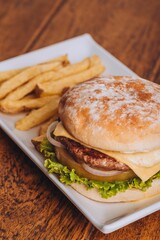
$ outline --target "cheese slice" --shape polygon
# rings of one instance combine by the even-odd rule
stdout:
[[[142,181],[146,181],[147,180],[159,171],[160,171],[160,149],[157,149],[153,151],[141,153],[125,153],[110,151],[108,151],[101,149],[89,146],[89,145],[83,143],[76,139],[67,132],[63,126],[61,122],[59,123],[58,123],[54,131],[54,135],[57,136],[63,136],[67,138],[69,138],[85,146],[96,150],[116,159],[116,160],[125,164],[131,168],[135,173],[138,177],[142,179]]]

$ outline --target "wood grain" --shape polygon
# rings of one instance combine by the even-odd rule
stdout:
[[[160,39],[159,22],[160,24],[159,1],[153,1],[152,4],[150,0],[145,1],[145,5],[141,0],[127,1],[122,0],[118,1],[115,0],[111,1],[103,1],[93,0],[91,5],[88,8],[88,1],[84,0],[78,1],[71,0],[65,4],[59,14],[56,15],[52,20],[32,49],[39,48],[40,46],[44,46],[84,33],[88,32],[105,48],[139,75],[145,78],[156,82],[160,81],[160,58],[159,60],[160,52],[160,47],[159,43]],[[59,29],[57,35],[57,26],[64,26]],[[63,23],[65,18],[65,24]]]
[[[159,8],[159,0],[152,1],[148,0],[144,1],[136,0],[132,1],[126,0],[94,0],[90,1],[84,0],[55,1],[49,0],[45,1],[41,0],[35,0],[31,1],[27,0],[5,0],[7,1],[0,0],[0,60],[1,60],[52,44],[83,33],[88,32],[104,47],[128,66],[139,75],[152,81],[160,82],[160,36],[159,25],[160,21]],[[99,232],[39,170],[11,140],[6,135],[1,129],[0,131],[0,239],[33,239],[62,240],[66,239],[81,240],[104,240],[159,240],[160,232],[160,212],[157,212],[108,235],[105,235]]]
[[[0,7],[1,5],[0,12],[0,61],[4,60],[11,57],[22,54],[29,50],[30,46],[35,39],[39,36],[50,20],[55,14],[62,3],[62,1],[58,0],[53,2],[52,0],[47,0],[47,4],[42,0],[33,0],[35,1],[25,0],[21,1],[17,0],[11,0],[3,1],[5,0],[0,0]]]

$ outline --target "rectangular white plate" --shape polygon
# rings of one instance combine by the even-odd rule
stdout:
[[[118,203],[114,204],[98,203],[90,200],[80,195],[70,187],[61,184],[56,176],[47,172],[43,165],[43,158],[34,148],[31,143],[31,138],[37,136],[38,132],[38,127],[28,131],[22,132],[15,129],[15,122],[24,115],[20,114],[12,116],[0,113],[0,126],[10,137],[28,156],[42,171],[68,198],[89,220],[97,228],[104,233],[109,233],[114,231],[143,217],[148,215],[160,209],[160,196],[148,200],[130,203]],[[86,57],[96,54],[101,58],[107,70],[106,73],[116,75],[128,75],[135,76],[137,75],[119,61],[95,42],[89,34],[84,34],[84,35],[49,46],[8,60],[6,60],[0,63],[0,71],[23,67],[45,61],[63,54],[67,53],[72,63],[79,61]]]

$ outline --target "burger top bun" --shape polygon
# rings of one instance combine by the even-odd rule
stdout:
[[[60,100],[59,109],[59,115],[62,122],[67,131],[74,137],[80,141],[93,147],[100,148],[106,150],[125,152],[141,152],[150,151],[157,148],[160,148],[160,86],[151,82],[137,77],[137,78],[121,76],[111,76],[109,77],[101,77],[93,79],[77,85],[65,93]]]

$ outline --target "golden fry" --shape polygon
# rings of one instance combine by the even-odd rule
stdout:
[[[50,81],[52,82],[59,79],[75,74],[83,71],[87,69],[94,64],[96,64],[100,63],[100,60],[98,56],[94,56],[90,58],[87,58],[84,60],[78,63],[67,66],[57,71],[52,71],[44,73],[30,80],[30,81],[23,85],[18,88],[9,94],[6,98],[6,99],[11,100],[18,100],[22,98],[29,93],[33,91],[37,84],[46,82]]]
[[[28,130],[42,123],[39,131],[40,137],[44,138],[48,127],[53,121],[57,120],[58,116],[58,105],[62,92],[78,83],[85,81],[97,76],[103,72],[105,68],[104,68],[99,57],[95,55],[82,61],[75,64],[70,64],[66,55],[54,59],[52,59],[47,62],[40,63],[33,66],[20,69],[11,70],[3,72],[0,72],[0,110],[6,113],[12,114],[28,110],[34,109],[27,115],[18,121],[16,123],[16,128],[23,131]],[[36,92],[39,97],[35,97]]]
[[[0,83],[13,77],[26,69],[32,67],[31,65],[30,67],[28,67],[17,69],[9,70],[1,72],[0,73]],[[58,58],[52,59],[50,60],[45,62],[45,64],[46,64],[58,61],[64,61],[64,66],[66,62],[67,63],[68,63],[68,59],[67,55],[63,55],[65,56],[56,57]],[[44,64],[44,62],[42,63],[36,64],[39,65]]]
[[[18,87],[27,82],[31,79],[45,72],[53,70],[56,70],[62,67],[63,65],[63,61],[55,61],[55,62],[37,65],[26,69],[14,77],[8,80],[3,83],[2,84],[0,88],[0,99],[4,98],[6,95]]]
[[[18,74],[24,70],[24,68],[20,69],[10,70],[8,71],[0,72],[0,82],[2,82],[9,79],[10,78]]]
[[[90,79],[97,76],[102,73],[105,69],[103,65],[99,64],[98,64],[80,73],[73,75],[69,77],[63,78],[62,81],[59,80],[55,82],[51,82],[43,84],[38,84],[37,88],[36,90],[38,95],[42,97],[43,96],[55,95],[59,94],[60,95],[63,90],[63,89],[74,86],[76,84]]]
[[[18,100],[22,98],[28,94],[29,93],[33,91],[38,81],[39,82],[46,81],[54,76],[55,72],[51,71],[48,72],[44,73],[41,73],[43,74],[37,76],[29,81],[25,84],[24,84],[13,91],[9,94],[7,95],[5,99],[8,100]]]
[[[39,98],[33,98],[29,99],[29,98],[18,100],[20,101],[11,101],[5,100],[1,102],[0,110],[3,112],[13,114],[24,111],[31,109],[35,109],[39,108],[43,106],[52,100],[56,99],[59,96],[47,96],[49,97]]]
[[[28,130],[42,123],[50,118],[57,113],[57,109],[59,101],[59,97],[54,97],[56,98],[52,100],[48,103],[42,107],[36,110],[31,111],[28,115],[16,122],[16,128],[19,130],[24,130],[22,131]]]

